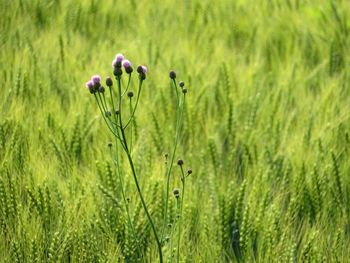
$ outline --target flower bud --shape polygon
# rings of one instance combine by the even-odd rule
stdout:
[[[121,68],[122,64],[121,65],[121,61],[117,61],[115,58],[112,62],[112,67],[115,68]]]
[[[95,91],[98,91],[99,87],[101,86],[100,81],[101,81],[101,77],[98,75],[93,75],[91,79],[93,83]]]
[[[94,86],[94,84],[92,80],[88,80],[90,81],[86,82],[86,86],[89,90],[91,94],[95,93]]]
[[[178,188],[174,188],[176,189],[173,189],[173,193],[175,197],[175,198],[179,198],[180,194],[180,190]]]
[[[100,83],[101,79],[102,78],[98,75],[93,75],[91,79],[95,85],[95,83]]]
[[[146,74],[147,72],[147,67],[146,67],[142,65],[141,65],[137,67],[137,71],[139,74],[143,74],[141,73]]]
[[[112,142],[109,142],[108,145],[108,147],[112,147]]]
[[[109,77],[111,76],[107,76],[106,80],[106,84],[109,88],[110,87],[113,85],[113,82],[111,78]]]
[[[122,61],[122,64],[125,69],[131,66],[131,62],[129,60],[125,59]]]
[[[127,74],[131,74],[133,72],[133,68],[130,66],[126,68],[125,69],[125,70]]]
[[[131,74],[133,71],[132,65],[130,61],[126,59],[125,58],[122,62],[122,64],[127,74]]]
[[[127,94],[128,97],[131,98],[134,96],[134,93],[131,91],[130,90]]]
[[[180,81],[179,84],[179,85],[182,89],[185,85],[183,81]]]
[[[119,67],[115,67],[114,70],[113,74],[117,77],[117,76],[121,76],[122,74],[122,69]]]
[[[181,159],[180,158],[177,162],[178,165],[181,166],[184,164],[183,160]]]
[[[139,74],[143,72],[142,66],[140,64],[137,68],[137,71]]]
[[[173,80],[176,78],[176,74],[175,71],[171,70],[169,73],[169,74],[170,79],[174,79]]]
[[[188,175],[192,174],[192,169],[188,169],[187,173]]]
[[[187,89],[185,88],[182,89],[183,94],[186,94],[187,93]]]
[[[124,55],[120,53],[116,54],[115,60],[118,62],[122,62],[124,59]]]
[[[105,92],[105,88],[102,86],[101,85],[98,89],[98,90],[100,93],[104,93]]]

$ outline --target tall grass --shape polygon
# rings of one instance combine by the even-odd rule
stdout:
[[[349,259],[350,207],[350,106],[348,65],[349,57],[349,4],[346,0],[332,1],[261,1],[246,0],[234,1],[116,1],[28,0],[0,2],[0,70],[1,74],[0,107],[0,260],[4,262],[138,262],[138,243],[147,262],[157,261],[157,251],[150,227],[139,200],[125,158],[120,167],[130,214],[137,237],[129,226],[116,169],[109,156],[108,144],[112,140],[83,83],[92,72],[110,73],[109,61],[119,51],[148,66],[149,74],[133,129],[133,146],[136,169],[140,172],[140,184],[156,225],[162,225],[165,198],[162,186],[167,167],[164,161],[164,153],[171,153],[176,123],[167,123],[176,116],[176,97],[167,73],[173,67],[184,79],[188,91],[177,157],[186,156],[185,164],[190,163],[193,173],[186,187],[186,195],[182,209],[180,255],[183,262],[345,262]],[[162,248],[167,260],[176,262],[177,238]],[[168,198],[168,223],[177,221],[176,198]],[[181,186],[181,171],[175,168],[170,189]]]

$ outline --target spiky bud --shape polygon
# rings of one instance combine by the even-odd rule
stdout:
[[[130,90],[127,94],[128,97],[131,98],[134,96],[134,93],[131,91]]]
[[[98,89],[98,90],[100,93],[104,93],[105,92],[105,88],[102,86],[101,85]]]
[[[109,88],[110,87],[113,85],[113,82],[111,78],[109,77],[111,76],[107,76],[106,79],[106,84]]]
[[[174,188],[176,189],[173,189],[173,193],[175,197],[175,198],[179,198],[180,194],[180,190],[178,188]]]
[[[173,80],[176,78],[176,74],[175,71],[171,70],[169,73],[169,74],[170,79],[174,79]]]
[[[113,73],[116,77],[119,76],[123,75],[121,74],[123,73],[121,68],[119,67],[115,67]]]
[[[128,74],[130,74],[134,71],[133,70],[132,66],[128,66],[130,67],[125,68],[125,72]]]

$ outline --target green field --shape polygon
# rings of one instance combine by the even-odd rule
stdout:
[[[132,155],[143,194],[158,233],[163,230],[166,198],[166,170],[165,155],[172,152],[176,130],[176,93],[168,74],[172,68],[177,74],[176,81],[183,80],[188,91],[184,108],[183,121],[170,179],[167,220],[167,241],[161,241],[164,262],[349,262],[350,256],[350,55],[350,2],[346,0],[248,0],[186,1],[154,0],[108,1],[86,0],[0,0],[0,76],[0,262],[159,262],[157,244],[138,195],[126,155],[119,154],[118,167],[110,155],[108,142],[116,143],[85,83],[94,74],[113,76],[112,59],[121,51],[136,66],[141,63],[148,67],[136,116],[127,135],[132,142]],[[186,190],[181,213],[172,189],[181,186],[181,171],[176,163],[179,158],[184,160],[184,169],[192,168],[193,174],[186,179]],[[132,79],[132,90],[137,91],[137,72]],[[125,183],[121,188],[117,167]],[[123,190],[129,202],[125,204],[122,194]]]

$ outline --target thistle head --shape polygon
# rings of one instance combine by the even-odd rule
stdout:
[[[86,82],[86,86],[89,90],[92,95],[95,91],[94,90],[94,84],[92,80],[90,80]]]
[[[124,55],[120,53],[116,54],[115,58],[116,62],[122,62],[124,59]]]
[[[175,198],[179,198],[180,194],[180,192],[179,188],[175,188],[173,189],[173,193],[175,197]]]
[[[126,59],[125,58],[122,62],[122,66],[126,69],[127,68],[132,66],[130,65],[132,65],[130,61]]]
[[[105,92],[105,88],[102,86],[101,85],[98,89],[98,92],[103,93]]]
[[[132,65],[130,61],[126,59],[125,58],[122,62],[122,66],[123,66],[126,72],[126,73],[131,74],[133,71]]]
[[[111,76],[107,76],[106,80],[106,84],[109,88],[110,87],[113,85],[113,82],[111,78],[109,77]]]
[[[147,72],[147,67],[143,65],[139,65],[137,68],[137,71],[140,75],[141,73],[146,74]]]
[[[137,71],[139,74],[140,79],[142,80],[146,79],[147,67],[142,65],[141,65],[137,67]]]
[[[172,69],[169,73],[170,80],[171,79],[173,80],[176,79],[176,72],[173,70]]]
[[[124,55],[120,53],[116,54],[116,55],[113,61],[112,62],[112,67],[114,68],[118,68],[116,67],[120,68],[122,64],[122,62],[124,59]]]
[[[94,88],[97,89],[101,86],[100,80],[101,82],[101,76],[97,75],[93,75],[91,79],[94,85]]]
[[[116,77],[123,75],[122,74],[122,69],[119,67],[115,67],[113,73]]]
[[[130,90],[127,94],[128,97],[131,98],[134,96],[134,93],[131,91]]]

